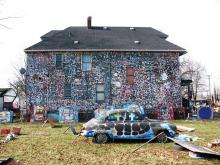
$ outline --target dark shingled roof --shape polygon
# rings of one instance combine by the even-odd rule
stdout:
[[[167,35],[159,31],[149,27],[134,27],[133,29],[129,27],[92,27],[90,30],[86,27],[70,27],[63,30],[53,30],[49,32],[41,37],[42,41],[26,49],[25,48],[25,52],[40,51],[167,51],[180,52],[180,54],[186,53],[186,50],[170,42],[166,41]],[[78,43],[74,44],[74,41],[78,41]],[[139,43],[135,43],[135,41],[139,41]]]
[[[7,92],[13,88],[0,88],[0,97],[4,97],[2,96]]]

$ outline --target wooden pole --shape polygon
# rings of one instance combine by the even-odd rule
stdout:
[[[151,139],[140,146],[131,152],[132,153],[136,152],[138,150],[144,146],[144,145],[149,143],[155,139],[160,135],[164,133],[165,132],[162,132],[160,133]]]

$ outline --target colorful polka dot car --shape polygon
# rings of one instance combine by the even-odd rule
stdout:
[[[100,144],[104,144],[110,140],[119,139],[144,139],[148,140],[153,138],[157,136],[156,140],[159,142],[167,142],[168,140],[167,136],[172,137],[176,136],[176,126],[173,124],[164,121],[154,120],[149,119],[142,116],[140,110],[138,106],[129,108],[125,109],[104,110],[96,114],[95,117],[83,125],[83,128],[81,134],[82,136],[91,137],[93,138],[93,142],[99,143]],[[163,134],[160,132],[164,132]]]

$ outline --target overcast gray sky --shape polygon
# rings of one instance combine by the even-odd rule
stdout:
[[[70,26],[86,26],[86,20],[88,16],[92,16],[92,24],[104,26],[127,26],[132,27],[137,26],[152,27],[161,31],[169,35],[168,40],[186,49],[188,52],[185,56],[202,63],[206,67],[207,73],[212,75],[212,83],[220,84],[220,55],[219,51],[220,35],[220,0],[15,0],[0,0],[0,18],[11,16],[21,17],[20,18],[4,20],[0,22],[11,29],[6,29],[0,25],[0,87],[7,87],[9,78],[11,81],[14,77],[14,66],[22,66],[25,55],[23,50],[28,47],[40,41],[40,36],[51,30],[58,30],[66,28]]]

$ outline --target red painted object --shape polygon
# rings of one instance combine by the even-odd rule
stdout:
[[[12,132],[13,133],[16,135],[19,135],[21,130],[21,128],[19,128],[13,127]]]
[[[0,134],[9,134],[10,133],[10,129],[1,129]]]

